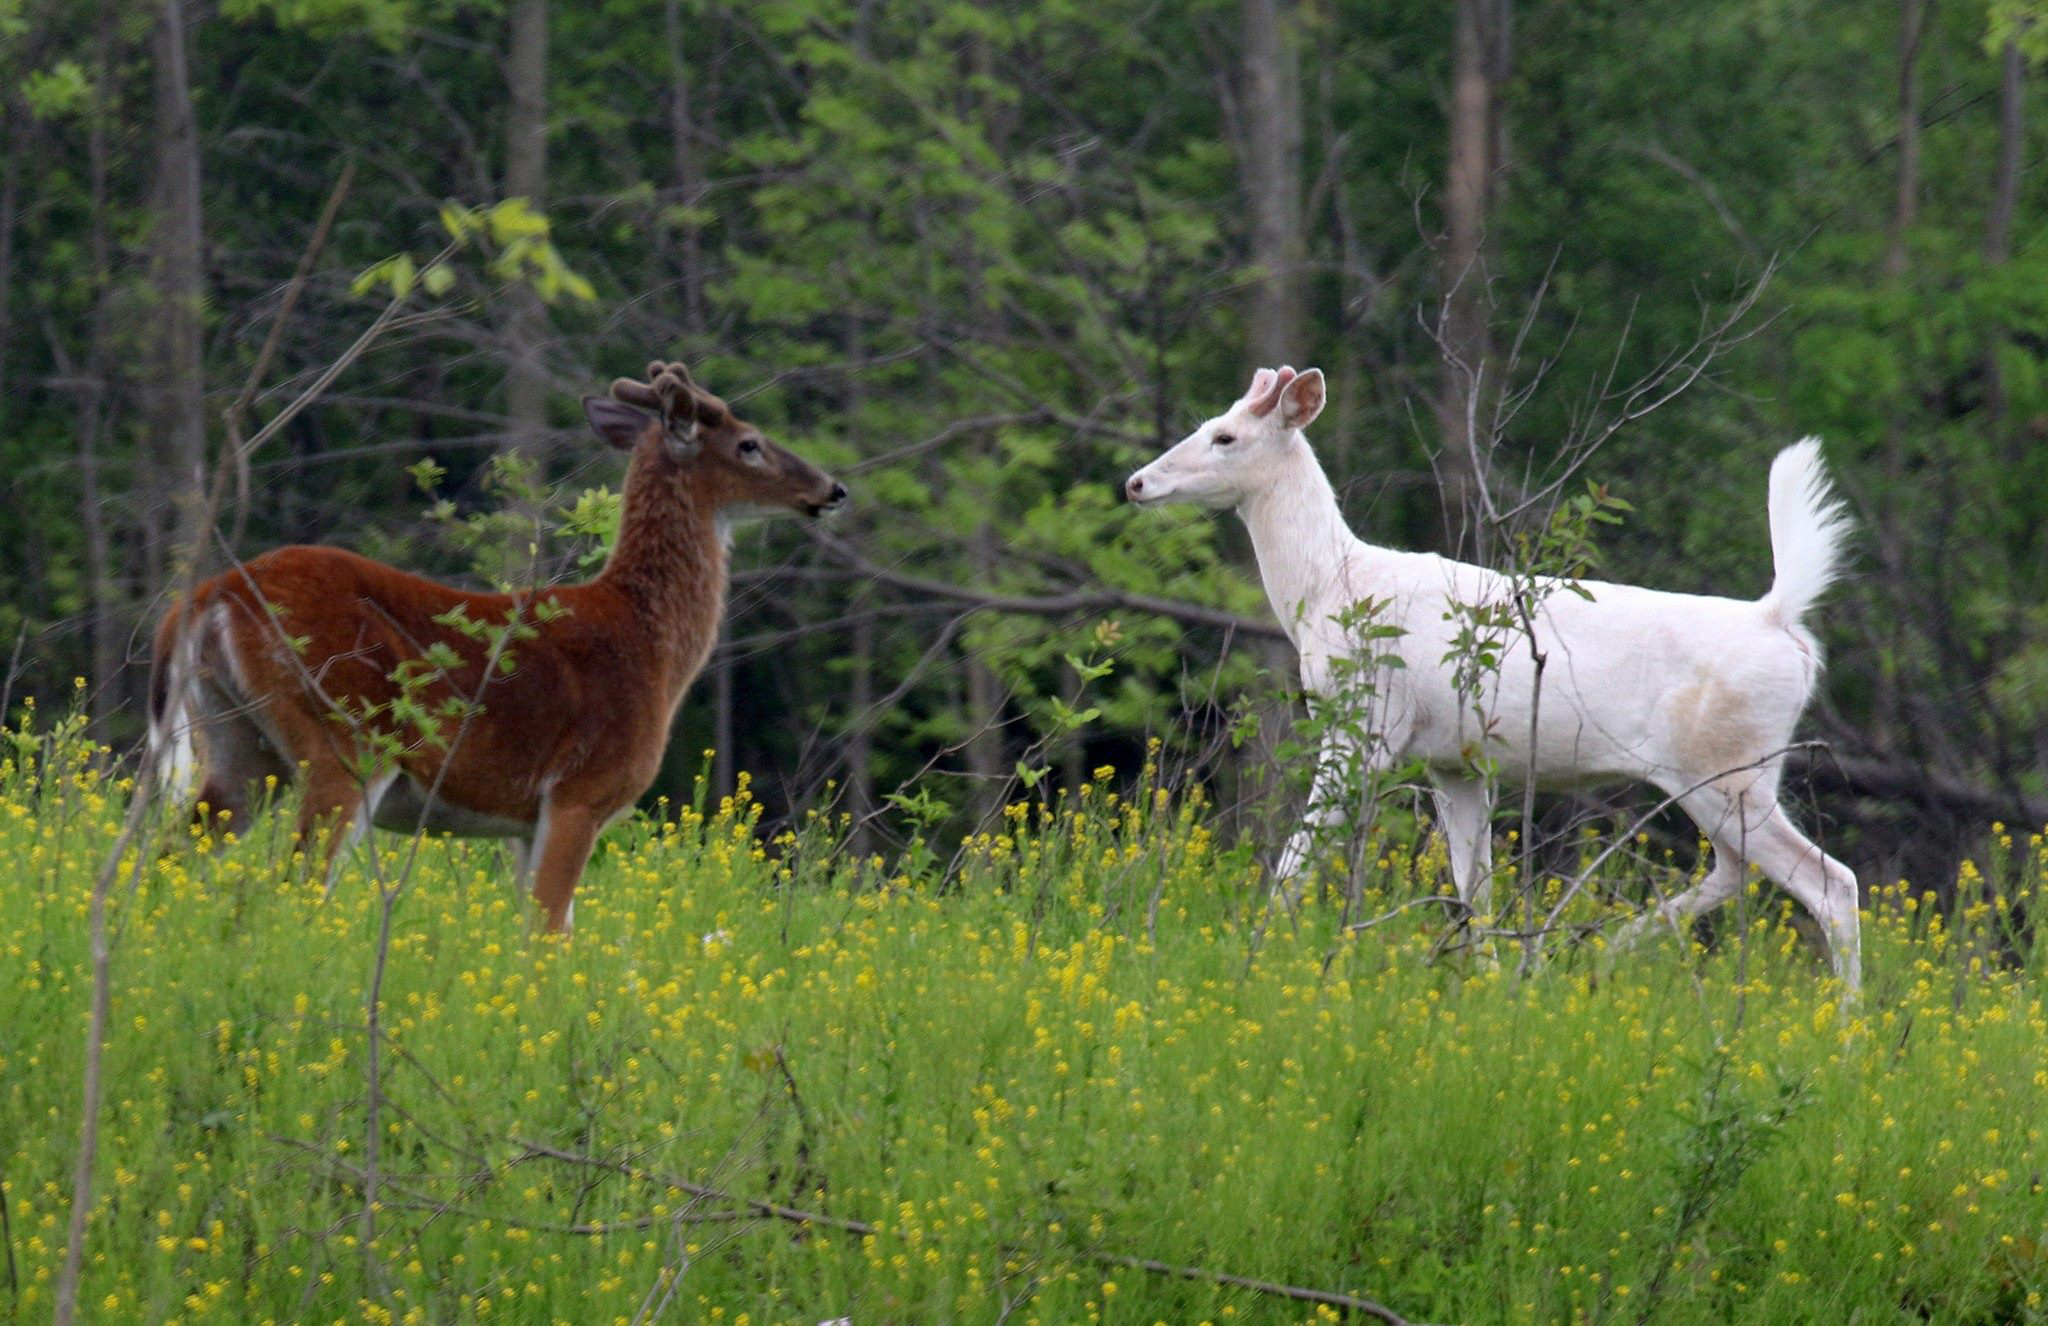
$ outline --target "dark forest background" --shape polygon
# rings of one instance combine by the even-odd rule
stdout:
[[[1271,693],[1290,676],[1234,521],[1124,508],[1121,477],[1238,394],[1258,364],[1322,365],[1333,400],[1313,439],[1367,538],[1499,558],[1513,533],[1486,518],[1575,464],[1634,506],[1601,540],[1606,577],[1750,597],[1768,586],[1763,474],[1778,447],[1818,433],[1860,524],[1855,577],[1818,616],[1832,664],[1791,784],[1860,870],[1943,882],[1992,821],[2048,822],[2048,296],[2033,85],[2048,33],[2039,2],[1747,0],[1053,0],[1005,5],[879,0],[510,0],[0,0],[0,630],[9,706],[68,704],[75,676],[105,741],[138,736],[147,644],[213,466],[341,357],[397,289],[413,311],[250,459],[248,514],[214,539],[215,556],[327,540],[448,578],[546,579],[579,573],[620,464],[582,431],[576,398],[653,357],[681,358],[746,416],[846,478],[855,504],[822,528],[771,520],[741,529],[726,637],[682,714],[662,794],[750,774],[773,815],[835,804],[879,847],[902,831],[885,798],[913,778],[962,813],[1028,781],[1071,782],[1102,762],[1133,772],[1150,737],[1230,808],[1254,799],[1287,716]],[[448,242],[447,206],[498,219],[449,261],[453,281],[406,281]],[[1117,664],[1089,680],[1069,658]]]

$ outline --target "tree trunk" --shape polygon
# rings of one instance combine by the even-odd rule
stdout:
[[[1335,337],[1323,366],[1330,379],[1320,454],[1349,470],[1358,461],[1359,424],[1365,413],[1360,406],[1366,395],[1368,340],[1362,330],[1375,313],[1380,282],[1360,231],[1351,190],[1341,186],[1347,172],[1348,133],[1339,129],[1334,111],[1338,96],[1338,74],[1327,61],[1318,65],[1320,131],[1325,159],[1322,170],[1334,184],[1328,190],[1329,224],[1336,241],[1338,310]]]
[[[874,708],[873,666],[876,643],[876,617],[864,596],[853,620],[849,650],[847,709],[851,719],[844,746],[842,771],[843,789],[842,807],[853,823],[847,845],[855,860],[864,859],[875,850],[872,822],[875,805],[872,764]]]
[[[673,182],[677,204],[693,210],[702,204],[706,183],[693,113],[692,88],[679,0],[664,0],[664,21],[670,70],[668,105],[669,129],[671,140]],[[694,218],[684,220],[677,228],[677,274],[681,288],[684,330],[696,336],[704,332],[706,325],[704,278],[702,259],[701,227]],[[668,234],[666,221],[661,223],[661,233]]]
[[[155,222],[150,241],[151,279],[154,288],[152,438],[146,450],[162,458],[166,478],[161,487],[172,512],[165,574],[177,572],[172,560],[199,546],[206,457],[203,372],[200,315],[205,294],[199,148],[187,57],[186,23],[183,0],[162,0],[153,39],[155,86]]]
[[[1242,175],[1251,217],[1250,258],[1257,271],[1247,312],[1248,350],[1257,366],[1308,365],[1301,275],[1306,253],[1302,209],[1302,121],[1300,16],[1296,0],[1243,0],[1243,116]]]
[[[993,809],[1010,771],[1005,762],[1006,747],[1002,725],[1005,694],[1000,678],[979,652],[969,651],[966,661],[968,739],[965,746],[966,768],[974,786],[971,798],[978,815]],[[985,577],[992,576],[997,557],[997,536],[993,526],[984,524],[974,533],[972,545],[979,572]]]
[[[728,649],[720,649],[713,657],[712,671],[713,687],[713,726],[712,793],[714,801],[732,795],[737,785],[736,741],[734,715],[734,662]]]
[[[999,675],[978,653],[970,653],[966,667],[968,720],[971,730],[965,749],[967,769],[973,784],[972,798],[978,815],[992,809],[1008,770],[1004,765],[1005,743],[1002,729],[1004,692]]]
[[[535,210],[544,210],[546,204],[548,0],[512,0],[508,15],[510,33],[505,65],[507,95],[504,197],[526,199]],[[507,343],[506,406],[510,447],[539,457],[547,445],[547,383],[545,371],[546,310],[537,292],[529,286],[517,283],[506,291],[504,332]]]
[[[1440,259],[1442,298],[1439,333],[1443,363],[1437,407],[1442,449],[1442,500],[1449,547],[1485,554],[1483,489],[1487,478],[1492,384],[1487,375],[1492,307],[1487,285],[1485,246],[1495,181],[1503,162],[1504,127],[1499,96],[1508,47],[1507,0],[1456,0],[1448,163],[1444,192],[1444,239]]]
[[[77,430],[80,471],[80,522],[84,538],[90,601],[91,680],[88,711],[96,733],[105,738],[108,719],[124,707],[121,613],[113,570],[112,542],[99,482],[98,449],[105,428],[109,365],[107,320],[111,275],[111,253],[108,227],[109,117],[107,95],[112,75],[113,16],[110,3],[100,5],[97,64],[88,133],[88,167],[91,212],[88,233],[91,290],[87,360],[79,403]]]
[[[1906,277],[1910,262],[1908,234],[1917,217],[1921,136],[1918,63],[1933,0],[1900,0],[1898,174],[1883,269],[1886,279],[1896,282]],[[1902,727],[1903,716],[1898,669],[1909,654],[1901,634],[1908,613],[1891,613],[1889,658],[1879,658],[1874,678],[1873,739],[1880,748],[1889,748]],[[1906,546],[1898,502],[1881,503],[1877,523],[1879,561],[1885,587],[1898,603],[1906,600]],[[1902,493],[1908,433],[1902,401],[1889,415],[1883,456],[1889,492]]]
[[[2001,73],[1999,99],[1997,157],[1983,246],[1985,266],[1996,269],[2009,263],[2013,253],[2013,224],[2018,201],[2026,131],[2024,97],[2027,62],[2015,34],[2004,42],[2000,54]],[[1992,319],[1986,328],[1987,342],[1984,354],[1985,413],[1992,438],[2002,453],[2010,470],[2020,469],[2032,444],[2025,429],[2011,426],[2009,397],[1998,352],[2012,337],[2012,329],[2001,319]],[[2032,733],[2033,761],[2037,771],[2048,768],[2048,723],[2036,722]],[[2014,611],[2014,629],[2024,631],[2023,612]]]
[[[1251,215],[1250,256],[1258,275],[1249,292],[1246,349],[1254,367],[1309,366],[1302,274],[1306,253],[1302,191],[1304,138],[1301,78],[1301,13],[1298,0],[1243,0],[1243,36],[1241,176]],[[1262,838],[1278,832],[1274,817],[1293,814],[1280,793],[1278,749],[1291,735],[1295,715],[1288,681],[1297,670],[1292,650],[1284,641],[1268,640],[1250,646],[1272,684],[1261,708],[1259,735],[1238,753],[1247,821]]]
[[[1921,142],[1920,105],[1917,66],[1932,0],[1900,0],[1901,31],[1898,94],[1899,113],[1897,186],[1884,269],[1887,277],[1895,279],[1904,275],[1908,265],[1907,233],[1917,218]]]
[[[1997,162],[1982,254],[1988,267],[2004,266],[2012,257],[2012,231],[2018,196],[2025,135],[2024,102],[2026,60],[2016,39],[2008,39],[2002,48]],[[1996,324],[1989,328],[1991,343],[1985,355],[1986,410],[1993,427],[2003,425],[2008,411],[2008,401],[1996,352],[2008,330]],[[2008,449],[2017,460],[2016,450],[2008,440]]]

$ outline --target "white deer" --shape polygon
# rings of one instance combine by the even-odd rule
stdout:
[[[1495,571],[1433,555],[1380,548],[1355,537],[1303,432],[1325,406],[1323,374],[1260,368],[1242,398],[1128,479],[1127,496],[1139,504],[1183,502],[1236,510],[1249,531],[1268,599],[1299,654],[1301,683],[1312,699],[1336,700],[1350,678],[1371,683],[1376,739],[1365,749],[1337,723],[1326,733],[1305,823],[1288,843],[1275,874],[1284,882],[1301,871],[1317,831],[1342,813],[1345,768],[1378,771],[1417,759],[1428,767],[1456,890],[1476,914],[1488,911],[1494,787],[1474,769],[1476,747],[1509,779],[1567,785],[1611,777],[1647,781],[1671,797],[1694,819],[1715,853],[1705,879],[1639,919],[1621,943],[1658,918],[1673,927],[1736,896],[1752,862],[1821,922],[1837,976],[1853,989],[1860,983],[1860,930],[1856,876],[1799,832],[1776,800],[1783,758],[1822,667],[1820,648],[1801,620],[1838,574],[1847,532],[1846,514],[1833,498],[1814,438],[1782,450],[1770,468],[1768,512],[1776,580],[1756,602],[1595,582],[1536,582],[1528,596],[1535,640],[1517,627],[1504,633],[1497,669],[1459,674],[1452,654],[1476,607],[1510,605],[1515,584]],[[1369,647],[1399,663],[1359,663],[1355,620],[1361,603],[1375,606],[1374,622],[1397,632]]]

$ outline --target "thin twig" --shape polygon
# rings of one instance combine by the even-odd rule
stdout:
[[[1433,894],[1406,901],[1379,916],[1352,923],[1345,928],[1352,932],[1362,932],[1393,920],[1406,911],[1416,907],[1428,905],[1441,905],[1454,909],[1460,909],[1466,906],[1462,899],[1450,895]]]
[[[246,526],[250,503],[251,475],[249,460],[252,448],[243,444],[242,423],[264,379],[287,324],[353,181],[356,167],[353,158],[347,162],[315,226],[314,232],[285,290],[278,310],[241,391],[224,413],[223,418],[228,463],[232,466],[235,489],[235,508],[232,529],[226,542],[232,547],[239,545]]]
[[[1285,631],[1275,622],[1150,595],[1104,587],[1049,595],[1018,595],[997,593],[901,573],[867,559],[826,531],[814,531],[816,537],[837,557],[868,579],[918,594],[965,603],[982,610],[1041,616],[1060,616],[1113,609],[1145,612],[1191,624],[1230,630],[1273,639],[1287,639]]]
[[[834,1228],[865,1236],[877,1233],[877,1227],[864,1221],[808,1211],[757,1198],[747,1197],[678,1176],[648,1170],[620,1161],[568,1151],[542,1143],[514,1138],[513,1142],[523,1148],[527,1158],[543,1158],[604,1169],[631,1178],[640,1178],[710,1200],[734,1203],[761,1216],[798,1224]]]

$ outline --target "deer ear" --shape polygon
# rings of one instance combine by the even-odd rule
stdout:
[[[1257,401],[1270,390],[1277,375],[1274,369],[1261,367],[1256,371],[1242,399],[1249,401]]]
[[[1292,428],[1304,428],[1320,414],[1326,402],[1326,388],[1324,376],[1319,368],[1310,368],[1286,383],[1281,392],[1281,410],[1283,423]]]
[[[646,412],[608,397],[586,396],[582,399],[586,418],[596,436],[614,448],[630,450],[644,437],[653,418]]]

